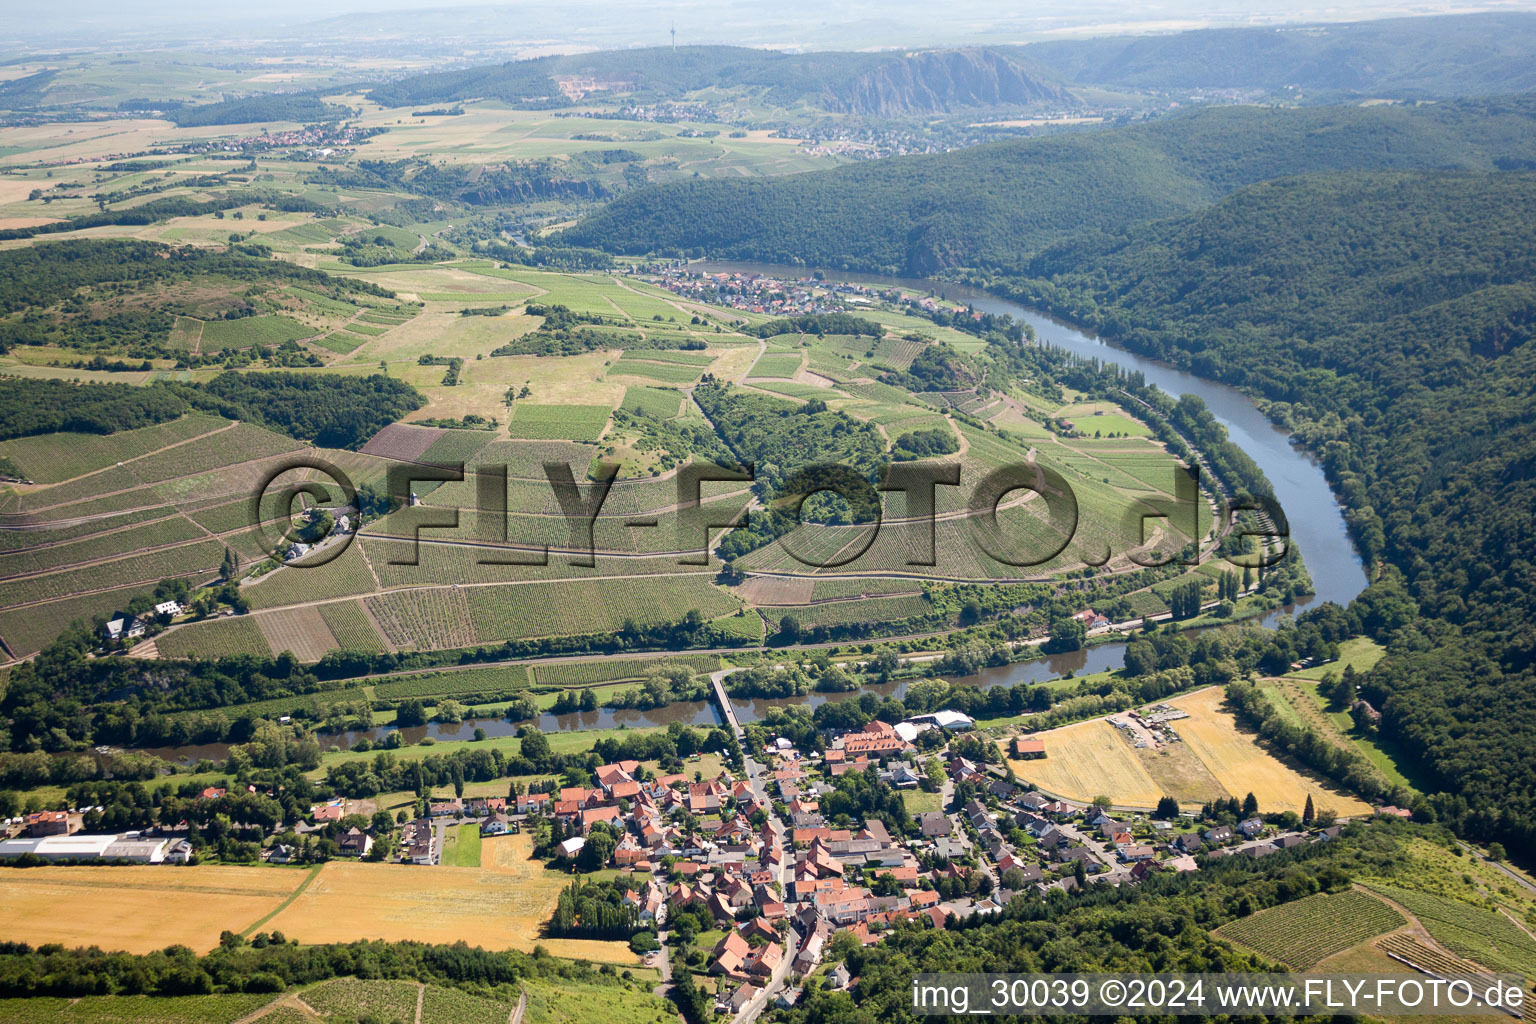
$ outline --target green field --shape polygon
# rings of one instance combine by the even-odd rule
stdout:
[[[540,405],[524,401],[515,403],[508,431],[512,438],[539,440],[562,440],[594,442],[601,437],[612,410],[608,406],[588,405]]]
[[[479,867],[481,863],[481,838],[478,824],[463,824],[448,832],[442,856],[442,864],[466,867]]]

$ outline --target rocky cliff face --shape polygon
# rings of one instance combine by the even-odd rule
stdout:
[[[1026,65],[987,49],[967,49],[918,54],[893,60],[855,78],[845,86],[828,89],[823,101],[828,110],[886,117],[908,116],[949,112],[956,109],[1043,103],[1070,103],[1073,97],[1064,89],[1037,74]]]

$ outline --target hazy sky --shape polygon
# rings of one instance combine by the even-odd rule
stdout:
[[[814,48],[922,46],[1021,41],[1067,35],[1165,31],[1204,26],[1340,20],[1483,10],[1536,10],[1536,0],[1424,2],[1420,0],[1298,0],[1168,0],[1153,4],[1115,0],[1078,0],[1072,3],[1022,3],[990,0],[859,0],[830,4],[822,0],[667,0],[643,4],[626,0],[502,0],[264,0],[260,3],[219,4],[186,0],[86,0],[60,5],[0,0],[7,37],[31,43],[91,45],[110,39],[227,47],[275,37],[347,49],[361,41],[394,45],[446,41],[494,50],[576,49],[664,44],[674,23],[680,42]],[[313,34],[300,26],[324,22],[332,34]]]

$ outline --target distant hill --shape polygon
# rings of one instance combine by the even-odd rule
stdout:
[[[1010,56],[988,49],[937,51],[910,55],[825,52],[790,54],[740,47],[696,46],[642,49],[547,57],[415,76],[374,88],[369,98],[391,107],[487,98],[534,109],[567,106],[580,94],[629,94],[642,101],[677,100],[695,90],[727,86],[765,89],[770,101],[788,106],[804,101],[831,111],[889,116],[923,115],[993,105],[1074,104],[1071,94],[1018,55]]]
[[[1322,171],[1417,169],[1492,169],[1536,165],[1536,97],[1510,100],[1466,101],[1417,107],[1211,108],[1138,126],[996,143],[934,156],[906,157],[766,179],[687,181],[628,192],[563,233],[565,243],[629,253],[700,250],[721,258],[759,259],[920,274],[959,265],[1019,266],[1032,250],[1082,230],[1112,230],[1201,208],[1243,186],[1285,175]]]
[[[1074,83],[1132,90],[1257,89],[1273,92],[1294,88],[1300,91],[1411,98],[1508,94],[1536,88],[1536,14],[1500,13],[1390,19],[1354,23],[1192,31],[1169,35],[1116,37],[1030,44],[1016,51]]]

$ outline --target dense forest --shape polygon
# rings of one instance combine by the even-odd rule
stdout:
[[[1197,210],[1244,186],[1285,175],[1332,170],[1464,169],[1536,165],[1536,98],[1519,98],[1403,107],[1256,108],[1216,107],[1133,127],[988,144],[934,156],[902,157],[807,173],[753,180],[691,180],[629,191],[560,235],[564,243],[626,253],[699,251],[716,258],[752,259],[895,273],[931,273],[950,266],[983,266],[1016,271],[1033,252],[1078,231],[1117,231],[1132,224]]]
[[[359,376],[278,372],[249,374],[227,371],[202,384],[162,383],[144,387],[115,384],[75,384],[56,380],[19,378],[0,380],[0,439],[64,431],[108,434],[174,419],[193,409],[255,423],[322,447],[358,448],[381,428],[424,405],[424,399],[410,384],[382,375]]]
[[[149,389],[123,384],[76,384],[59,380],[7,378],[0,380],[0,440],[46,433],[63,432],[106,434],[143,427],[177,418],[189,407],[181,398],[164,389]]]

